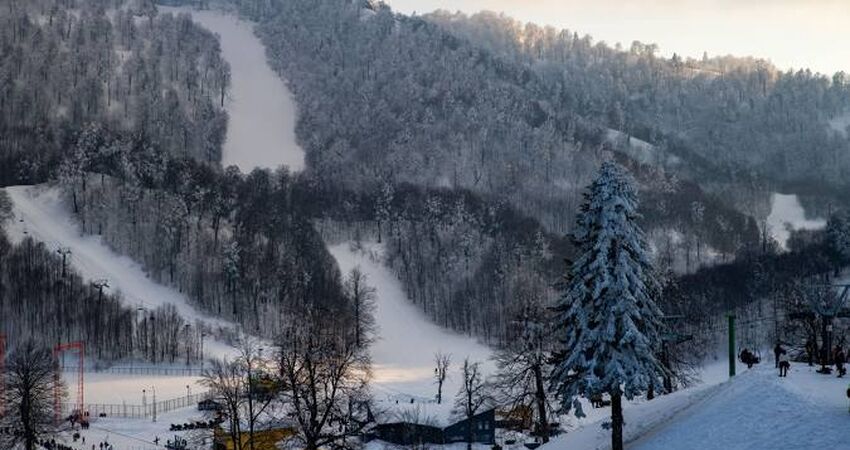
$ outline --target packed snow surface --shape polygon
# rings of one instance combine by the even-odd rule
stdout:
[[[222,166],[236,165],[245,173],[257,168],[275,168],[284,164],[295,172],[304,169],[304,152],[296,141],[295,128],[297,116],[297,109],[291,94],[280,77],[272,70],[267,61],[263,45],[254,34],[252,23],[241,20],[235,16],[212,10],[199,11],[186,8],[172,8],[159,6],[160,11],[166,13],[190,13],[194,20],[220,37],[222,54],[231,67],[231,93],[224,103],[229,115],[227,135],[223,150]]]
[[[787,242],[791,234],[789,230],[814,229],[818,229],[822,228],[826,225],[826,221],[821,219],[810,219],[806,218],[804,210],[800,203],[799,198],[795,195],[790,195],[774,193],[771,200],[772,204],[771,211],[767,219],[767,223],[773,235],[776,239],[783,247],[787,246]]]
[[[459,372],[465,358],[480,363],[485,375],[492,371],[491,350],[470,337],[458,334],[430,322],[407,297],[400,283],[391,271],[382,264],[382,246],[367,243],[356,249],[347,243],[329,247],[344,276],[357,266],[368,277],[368,284],[376,288],[376,306],[375,317],[378,330],[378,340],[370,347],[374,374],[373,386],[378,402],[389,402],[394,410],[396,401],[421,409],[417,411],[439,422],[445,421],[448,411],[461,384]],[[451,354],[452,362],[443,392],[445,402],[439,406],[430,402],[436,395],[434,354],[438,352]]]
[[[847,380],[815,373],[815,369],[802,364],[794,364],[787,378],[780,378],[770,362],[746,371],[707,396],[661,428],[648,434],[630,448],[637,450],[672,450],[769,449],[848,448],[850,440],[850,416],[846,394]]]
[[[131,307],[140,307],[150,310],[169,304],[173,305],[181,316],[190,323],[200,320],[210,325],[226,328],[233,327],[232,323],[198,312],[184,295],[147,277],[142,267],[130,258],[114,252],[98,236],[82,235],[70,212],[61,197],[61,189],[48,185],[5,187],[13,204],[14,218],[6,229],[12,242],[19,242],[28,236],[47,245],[50,250],[71,249],[70,264],[85,280],[107,279],[110,292],[120,292],[125,303]],[[205,342],[205,354],[221,356],[233,354],[234,350],[228,346],[210,339]]]

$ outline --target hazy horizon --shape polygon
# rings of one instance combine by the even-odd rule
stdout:
[[[521,21],[566,28],[612,45],[618,42],[627,48],[634,40],[658,44],[662,53],[667,56],[677,53],[684,56],[698,58],[706,51],[710,55],[752,56],[769,60],[782,70],[806,68],[830,75],[838,71],[850,72],[850,3],[835,1],[778,0],[773,2],[761,2],[754,0],[648,0],[640,2],[628,2],[621,0],[597,0],[592,2],[577,0],[384,0],[398,12],[423,14],[438,9],[473,13],[483,10],[502,12]]]

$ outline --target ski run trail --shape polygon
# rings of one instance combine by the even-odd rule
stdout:
[[[187,8],[178,8],[159,6],[160,13],[190,13],[194,21],[220,36],[222,56],[231,65],[231,91],[224,104],[229,115],[228,129],[223,151],[222,166],[237,165],[244,174],[256,168],[276,169],[279,165],[287,165],[292,172],[304,169],[304,152],[296,141],[295,128],[297,117],[297,109],[291,94],[283,81],[273,70],[267,62],[264,46],[253,33],[253,24],[231,15],[209,10],[199,11]]]

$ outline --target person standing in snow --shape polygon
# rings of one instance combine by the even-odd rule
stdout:
[[[779,368],[780,357],[781,355],[786,353],[778,340],[774,348],[775,360],[775,368]]]
[[[806,349],[807,356],[808,360],[808,364],[810,367],[813,366],[814,356],[815,352],[816,353],[814,341],[813,342],[811,339],[806,342],[805,350]]]
[[[777,363],[779,370],[779,377],[787,377],[788,370],[790,369],[790,361],[787,355],[787,352],[782,352],[778,357],[778,363]]]
[[[835,351],[834,358],[836,369],[839,378],[843,377],[846,373],[845,362],[846,364],[846,354],[842,347],[837,345]]]

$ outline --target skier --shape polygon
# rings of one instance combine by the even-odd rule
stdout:
[[[814,358],[815,352],[816,354],[815,345],[814,343],[811,339],[806,342],[806,346],[805,347],[808,359],[808,364],[810,367],[813,366]]]
[[[836,347],[834,357],[837,373],[839,378],[843,377],[846,373],[845,363],[846,361],[846,353],[840,345]]]
[[[779,368],[779,365],[780,355],[785,354],[786,352],[778,341],[777,342],[774,348],[775,360],[775,368]]]
[[[790,361],[786,353],[781,353],[778,358],[778,362],[779,374],[780,377],[787,377],[787,373],[790,368]]]

